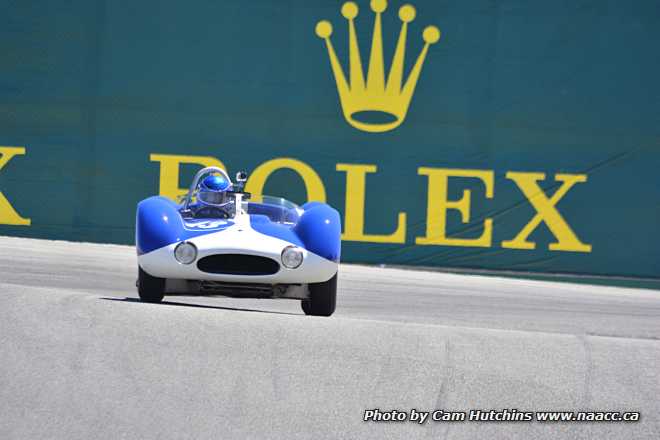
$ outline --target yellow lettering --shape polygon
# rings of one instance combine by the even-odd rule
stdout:
[[[447,210],[454,209],[460,211],[462,223],[470,223],[470,204],[471,194],[470,190],[465,189],[462,196],[459,200],[451,201],[447,199],[447,191],[448,181],[450,177],[476,178],[482,181],[485,187],[485,194],[487,198],[493,198],[494,190],[494,171],[482,170],[456,169],[448,169],[420,167],[417,174],[428,176],[428,191],[426,237],[416,237],[416,243],[422,245],[439,245],[477,247],[490,247],[492,242],[492,218],[485,219],[482,236],[474,239],[447,238],[446,231]]]
[[[556,205],[576,183],[583,183],[587,181],[587,176],[583,174],[555,174],[555,180],[563,183],[549,199],[536,182],[546,179],[545,173],[507,172],[506,177],[516,183],[537,213],[524,227],[513,240],[502,242],[502,247],[516,249],[535,249],[536,244],[527,240],[531,233],[544,221],[558,242],[549,244],[549,249],[559,251],[591,252],[592,246],[581,242],[561,215],[556,209]]]
[[[368,234],[364,234],[366,173],[373,173],[377,171],[377,167],[373,165],[345,164],[340,163],[336,165],[336,170],[346,172],[346,186],[345,225],[342,239],[346,240],[364,242],[387,243],[405,243],[406,235],[406,213],[402,212],[398,212],[398,217],[396,230],[391,234],[382,235]]]
[[[209,156],[174,155],[160,154],[150,154],[150,160],[154,162],[160,162],[159,195],[167,197],[176,200],[181,196],[187,194],[188,188],[180,188],[179,184],[180,164],[195,164],[203,166],[201,167],[216,166],[225,170],[224,164],[216,158]]]
[[[0,224],[29,226],[31,223],[31,219],[22,217],[17,213],[4,195],[0,191]],[[24,147],[10,147],[0,146],[0,170],[15,156],[20,155],[24,155],[26,151]]]
[[[299,174],[303,181],[306,188],[307,196],[307,201],[313,201],[326,202],[326,194],[324,185],[318,174],[308,165],[301,161],[290,158],[277,158],[264,162],[252,171],[245,188],[246,191],[252,193],[253,197],[257,200],[263,195],[263,190],[266,182],[272,173],[280,169],[290,169]]]

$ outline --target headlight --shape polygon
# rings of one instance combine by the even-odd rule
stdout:
[[[186,242],[182,242],[177,245],[174,251],[174,255],[177,261],[183,264],[191,264],[196,259],[197,255],[197,251],[196,247],[192,243]]]
[[[288,268],[293,269],[299,267],[302,263],[303,259],[303,255],[302,251],[298,248],[294,246],[288,246],[282,251],[281,258],[283,265]]]

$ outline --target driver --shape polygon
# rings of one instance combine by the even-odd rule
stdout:
[[[202,217],[211,218],[226,218],[230,216],[232,207],[228,196],[227,191],[231,189],[231,185],[227,179],[221,175],[209,175],[200,182],[198,186],[197,197],[197,205],[194,209],[194,216],[198,218]]]

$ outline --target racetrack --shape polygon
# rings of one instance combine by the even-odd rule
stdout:
[[[132,247],[6,238],[0,238],[0,439],[184,439],[339,439],[401,438],[484,439],[656,439],[660,437],[660,291],[581,285],[341,265],[337,313],[329,318],[305,317],[296,301],[183,296],[166,297],[166,305],[140,304],[135,290],[136,258]],[[429,422],[425,424],[361,422],[365,408],[411,410],[454,410],[515,408],[521,410],[627,410],[643,412],[640,423]]]

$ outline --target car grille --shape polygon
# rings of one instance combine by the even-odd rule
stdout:
[[[270,258],[260,256],[240,254],[217,254],[204,257],[198,261],[197,266],[203,272],[219,274],[240,275],[268,275],[277,273],[281,267],[278,262]]]

